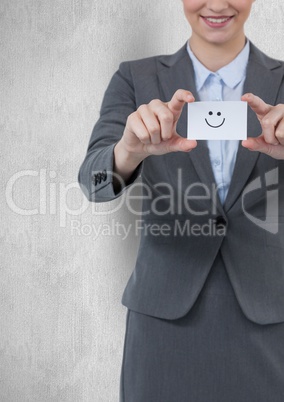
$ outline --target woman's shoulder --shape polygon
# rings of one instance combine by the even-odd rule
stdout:
[[[155,73],[163,66],[170,66],[177,62],[184,57],[188,57],[185,43],[178,51],[172,54],[161,54],[142,58],[124,61],[120,64],[120,68],[125,69],[125,68],[130,69],[133,73],[137,72],[140,74],[144,74]]]
[[[262,65],[270,69],[276,68],[279,67],[284,67],[284,61],[279,59],[274,58],[270,56],[265,53],[250,41],[250,60]]]

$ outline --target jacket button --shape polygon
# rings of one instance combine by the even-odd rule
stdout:
[[[98,173],[97,176],[98,183],[100,184],[102,180],[102,176],[101,173]]]
[[[227,222],[223,216],[218,216],[216,219],[215,224],[216,228],[220,229],[224,227],[226,227],[227,223]]]
[[[92,181],[96,187],[97,184],[97,175],[95,174],[93,174],[92,179]]]
[[[106,181],[107,177],[107,175],[106,170],[103,170],[102,175],[102,180],[105,181]]]

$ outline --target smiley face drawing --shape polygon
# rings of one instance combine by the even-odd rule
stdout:
[[[208,126],[212,128],[219,128],[224,124],[226,119],[224,117],[222,123],[218,125],[214,125],[209,123],[206,117],[205,120]],[[214,113],[211,111],[208,112],[209,116],[213,116]],[[221,112],[217,112],[217,116],[219,117],[223,114]],[[215,121],[217,119],[214,119],[214,123]]]
[[[194,102],[188,103],[187,124],[187,138],[197,140],[242,140],[247,138],[247,122],[248,106],[246,102],[240,101],[196,101]]]

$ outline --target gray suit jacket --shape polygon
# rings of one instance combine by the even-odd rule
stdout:
[[[130,309],[145,314],[168,319],[176,319],[186,314],[195,302],[215,259],[222,257],[238,301],[245,315],[252,321],[263,324],[280,322],[284,321],[284,162],[256,152],[251,152],[239,146],[236,163],[227,199],[222,207],[217,194],[206,141],[199,141],[197,148],[189,153],[173,153],[157,157],[148,157],[134,173],[129,185],[141,174],[144,194],[142,209],[143,230],[141,230],[141,241],[135,268],[123,294],[122,303]],[[84,192],[90,201],[102,202],[111,200],[121,195],[114,193],[112,182],[113,148],[122,135],[127,117],[142,104],[146,104],[156,98],[167,102],[178,88],[189,89],[197,99],[193,67],[184,45],[178,52],[172,55],[152,57],[146,59],[122,63],[110,82],[104,97],[100,117],[93,130],[86,157],[79,172],[79,181]],[[267,57],[251,43],[251,49],[244,92],[252,92],[270,104],[284,103],[283,63]],[[254,113],[249,109],[248,118],[248,136],[258,136],[261,132],[261,127]],[[186,138],[187,126],[187,115],[185,106],[177,126],[178,133]]]

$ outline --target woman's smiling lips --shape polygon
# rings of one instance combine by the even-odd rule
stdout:
[[[233,16],[201,16],[201,17],[203,20],[209,27],[214,28],[221,28],[227,26],[230,22],[232,20]]]

